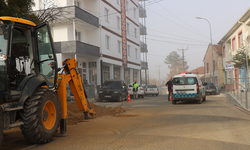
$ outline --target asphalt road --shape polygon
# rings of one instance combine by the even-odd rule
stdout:
[[[143,149],[150,150],[154,149],[171,150],[201,150],[205,149],[222,150],[250,150],[250,112],[244,110],[226,101],[225,96],[221,95],[215,95],[207,96],[207,100],[201,104],[193,102],[184,102],[173,105],[167,99],[167,95],[161,95],[157,97],[148,96],[143,99],[135,100],[132,99],[132,102],[124,102],[122,107],[129,109],[126,113],[116,116],[105,116],[68,126],[68,137],[55,137],[51,143],[39,145],[30,143],[23,138],[19,129],[11,129],[4,137],[3,149],[44,150],[93,149],[98,150],[109,149],[107,150],[120,149],[124,150]],[[122,104],[118,102],[97,102],[96,105],[116,107]]]

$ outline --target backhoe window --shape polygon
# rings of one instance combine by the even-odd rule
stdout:
[[[7,82],[6,61],[7,57],[7,53],[8,37],[7,39],[9,32],[9,25],[7,25],[5,29],[6,29],[4,35],[0,35],[0,92],[5,91]]]
[[[42,74],[49,82],[49,87],[53,87],[54,85],[55,69],[52,68],[54,67],[51,67],[52,62],[56,61],[54,59],[53,51],[51,46],[51,42],[47,26],[45,25],[36,30],[37,36],[38,50],[40,65],[40,74]]]

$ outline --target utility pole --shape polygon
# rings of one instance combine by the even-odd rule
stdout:
[[[161,84],[160,79],[160,69],[161,65],[156,65],[157,68],[158,66],[159,79],[159,88],[160,86],[160,82]]]
[[[185,69],[184,60],[185,56],[184,55],[184,51],[189,49],[188,48],[187,46],[187,49],[181,48],[183,49],[179,49],[177,50],[182,51],[182,65],[183,63],[182,71],[184,72],[185,71],[184,67]]]

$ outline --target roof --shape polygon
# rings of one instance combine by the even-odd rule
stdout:
[[[233,26],[224,36],[218,43],[219,44],[224,44],[222,43],[226,42],[227,39],[241,26],[242,22],[245,22],[250,16],[250,6],[247,11],[243,14],[241,18],[238,20],[237,21]]]
[[[222,56],[222,45],[213,44],[213,50],[216,50],[220,56],[221,54]],[[205,54],[203,60],[205,60],[207,52],[209,52],[207,51],[211,49],[210,48],[211,42],[208,46]]]
[[[190,71],[187,72],[189,73],[193,73],[200,74],[204,74],[204,66],[200,66],[202,67],[199,67]]]
[[[0,18],[1,20],[12,21],[20,23],[29,25],[34,26],[36,26],[36,24],[31,21],[24,19],[12,17],[6,16],[1,16]]]
[[[220,45],[213,45],[214,48],[216,48],[219,54],[222,55],[222,46]]]

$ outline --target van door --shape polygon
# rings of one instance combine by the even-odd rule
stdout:
[[[196,77],[188,77],[182,76],[184,77],[175,77],[173,80],[173,93],[175,97],[181,97],[179,98],[183,97],[184,99],[184,97],[188,98],[195,97],[197,94],[197,88],[196,86],[197,82],[198,82]]]

